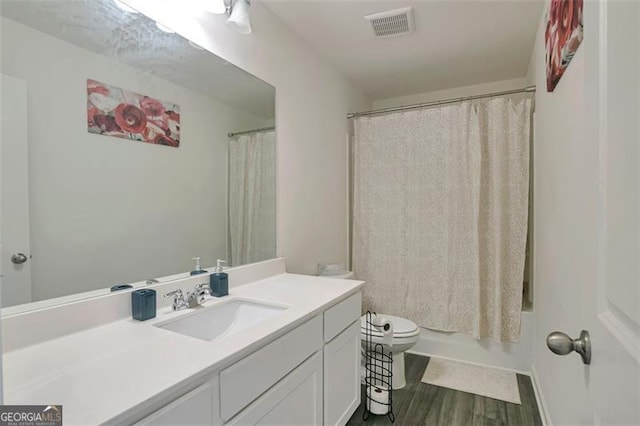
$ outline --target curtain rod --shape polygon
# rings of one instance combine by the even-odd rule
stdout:
[[[266,128],[253,129],[251,130],[228,133],[228,137],[232,137],[241,135],[246,134],[262,132],[265,132],[275,130],[275,127],[264,127]]]
[[[522,93],[532,93],[536,91],[536,86],[530,86],[525,88],[485,94],[465,97],[453,98],[403,106],[386,108],[382,109],[347,114],[348,119],[356,117],[372,115],[407,110],[418,109],[433,106],[443,105],[465,101],[513,94]]]

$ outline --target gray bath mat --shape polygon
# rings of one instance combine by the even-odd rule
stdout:
[[[425,383],[457,390],[521,405],[516,373],[477,365],[431,357],[426,370],[421,381]]]

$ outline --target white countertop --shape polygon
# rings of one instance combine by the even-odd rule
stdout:
[[[283,314],[218,341],[208,342],[152,326],[156,323],[193,312],[190,308],[176,313],[169,308],[160,309],[156,318],[143,322],[130,319],[118,321],[3,354],[5,404],[63,404],[64,424],[98,424],[115,420],[141,404],[164,397],[186,385],[190,381],[203,377],[230,364],[289,331],[360,289],[363,282],[289,274],[282,274],[230,289],[228,297],[208,299],[203,306],[210,307],[237,297],[291,306]]]

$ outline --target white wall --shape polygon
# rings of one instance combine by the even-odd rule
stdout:
[[[276,112],[278,155],[278,254],[286,258],[288,271],[298,273],[315,273],[318,262],[348,262],[348,238],[347,120],[345,116],[348,112],[368,109],[370,104],[366,97],[318,55],[259,1],[252,2],[251,16],[254,33],[248,36],[238,35],[225,25],[225,16],[206,15],[192,16],[175,2],[163,0],[127,0],[140,10],[214,53],[268,82],[276,87]]]
[[[528,86],[527,81],[525,77],[514,79],[497,81],[436,91],[422,93],[399,97],[377,100],[373,101],[372,109],[381,109],[415,104],[455,98],[479,95],[489,93],[520,89]]]
[[[2,72],[27,81],[28,102],[33,298],[38,300],[192,270],[192,257],[201,256],[207,265],[226,256],[227,131],[265,126],[265,120],[240,111],[214,100],[9,20],[2,17]],[[88,133],[86,122],[86,78],[93,79],[179,104],[181,108],[181,145],[178,149]]]

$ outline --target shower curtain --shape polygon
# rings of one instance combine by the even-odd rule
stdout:
[[[256,262],[276,257],[276,159],[275,130],[245,134],[230,138],[229,147],[229,205],[228,210],[230,263],[234,266]]]
[[[500,341],[518,341],[519,335],[528,210],[529,143],[531,99],[516,100],[501,98],[354,119],[354,168],[353,267],[357,278],[365,280],[364,297],[365,309],[409,318],[420,326],[436,330],[467,333],[478,339],[487,338]]]

